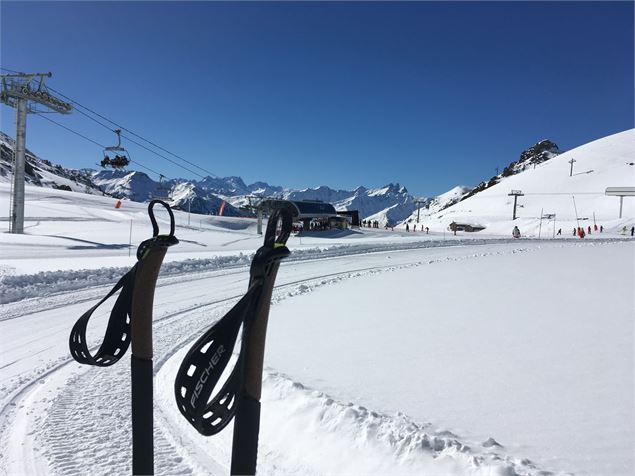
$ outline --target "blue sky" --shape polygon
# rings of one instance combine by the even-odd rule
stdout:
[[[518,157],[522,150],[547,137],[566,149],[633,127],[633,2],[469,2],[340,3],[100,2],[1,2],[1,67],[23,71],[53,71],[49,85],[139,134],[221,176],[240,175],[248,183],[259,180],[291,188],[324,185],[337,188],[372,187],[399,181],[415,195],[432,196],[459,184],[474,185]],[[70,167],[92,167],[102,156],[99,148],[32,114],[28,119],[27,146],[43,157]],[[114,142],[107,130],[77,114],[50,117],[101,143]],[[171,177],[195,177],[128,142],[133,159]],[[2,130],[14,136],[14,111],[2,105]]]

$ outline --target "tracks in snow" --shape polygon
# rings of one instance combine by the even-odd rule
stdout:
[[[128,473],[130,460],[129,377],[129,365],[122,364],[97,370],[78,365],[67,356],[53,361],[35,377],[21,382],[13,391],[0,412],[0,423],[3,435],[0,466],[13,470],[10,474],[40,472],[45,468],[57,474],[80,474],[90,468],[91,474],[107,474],[117,468],[116,472]],[[242,296],[242,292],[225,297],[174,310],[159,316],[155,320],[156,347],[155,374],[178,351],[224,314],[227,309]],[[285,282],[275,287],[273,303],[314,290],[318,287],[361,276],[447,261],[472,259],[485,256],[530,251],[526,248],[513,248],[495,252],[469,253],[456,257],[445,256],[408,263],[400,263],[378,266],[351,267],[345,271],[317,275]],[[183,444],[171,434],[167,418],[158,407],[155,432],[157,472],[167,474],[187,474],[202,466],[198,460],[200,456],[184,454]],[[228,274],[197,278],[212,281]],[[174,282],[164,282],[161,287],[179,286],[175,278]],[[78,302],[94,298],[91,291],[90,297],[78,297]],[[213,462],[207,461],[202,467],[209,467]],[[43,448],[42,453],[34,454],[38,448]],[[244,269],[231,274],[244,274]],[[97,396],[93,390],[100,389]]]

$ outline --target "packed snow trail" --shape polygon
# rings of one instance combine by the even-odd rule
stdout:
[[[40,298],[58,293],[104,285],[113,285],[130,267],[100,267],[92,269],[45,271],[34,274],[0,275],[0,305],[33,297]],[[336,245],[299,249],[295,249],[293,253],[286,261],[290,262],[332,258],[390,251],[405,251],[441,247],[490,245],[494,244],[515,243],[512,239],[473,239],[458,238],[445,240],[420,240],[392,243],[369,243],[350,245]],[[198,279],[198,273],[225,270],[230,271],[247,266],[251,263],[253,253],[240,253],[202,259],[189,259],[164,263],[161,270],[162,283],[168,277],[177,277],[180,281]],[[549,243],[565,242],[565,240],[549,240]],[[608,238],[601,241],[622,241]]]
[[[92,269],[45,271],[34,274],[0,275],[0,304],[5,304],[34,297],[39,299],[70,291],[106,285],[113,285],[130,267],[100,267]],[[286,261],[290,262],[351,256],[392,251],[406,251],[433,248],[444,248],[458,246],[472,246],[514,243],[519,242],[511,239],[454,238],[446,240],[434,240],[428,239],[402,242],[376,243],[367,243],[351,245],[336,245],[296,249]],[[221,269],[223,273],[239,271],[250,264],[253,253],[240,253],[201,259],[189,259],[164,263],[161,270],[161,285],[166,282],[166,278],[171,277],[179,281],[200,279],[200,273],[212,273]],[[578,239],[544,240],[546,246],[578,243]],[[593,242],[601,243],[622,242],[621,238],[596,238]],[[0,320],[12,315],[10,311],[3,316],[0,316]],[[532,240],[535,246],[540,240]]]
[[[633,306],[635,242],[555,247],[509,255],[493,254],[470,260],[447,262],[361,277],[305,294],[278,306],[268,331],[268,365],[282,371],[303,384],[366,407],[391,412],[405,412],[417,421],[431,421],[461,436],[461,441],[485,442],[492,437],[504,447],[504,452],[526,457],[546,468],[588,475],[634,475],[633,446]]]
[[[97,371],[80,366],[69,359],[67,347],[68,333],[74,321],[88,306],[86,301],[16,318],[1,322],[3,346],[8,352],[3,353],[3,391],[8,397],[3,401],[1,467],[10,469],[9,474],[52,471],[58,474],[77,474],[79,466],[90,467],[97,473],[102,469],[106,473],[129,462],[129,435],[127,431],[129,371],[125,363]],[[176,279],[158,289],[155,304],[156,363],[158,372],[173,353],[186,348],[187,344],[223,314],[245,290],[247,274],[245,269],[243,275],[218,273],[182,284]],[[517,243],[474,248],[468,247],[441,248],[334,258],[328,260],[304,261],[285,264],[274,297],[274,302],[304,294],[319,286],[334,284],[353,278],[388,271],[456,260],[469,260],[492,254],[508,254],[526,250],[540,250],[539,243]],[[157,405],[157,468],[163,468],[166,474],[194,471],[204,472],[212,464],[224,466],[224,461],[209,462],[209,456],[191,455],[178,440],[181,434],[163,430],[166,424],[170,431],[174,424],[169,405],[173,406],[172,387],[167,388],[157,385],[157,398],[168,406]],[[266,472],[285,467],[302,474],[307,468],[294,462],[289,466],[279,448],[264,448],[261,459]],[[466,468],[465,464],[454,460],[457,449],[467,447],[464,443],[438,442],[433,444],[450,459],[448,464]],[[104,325],[108,310],[106,305],[89,331],[94,338],[100,335],[98,327]],[[70,435],[75,442],[71,456],[68,447]],[[466,460],[485,457],[467,452]],[[72,292],[69,301],[82,298]],[[281,384],[275,373],[269,373],[271,378]],[[531,475],[531,466],[519,465],[523,468]],[[103,428],[113,437],[104,439]],[[318,474],[325,471],[319,467],[312,471]],[[444,438],[431,432],[429,437]],[[335,269],[349,271],[327,272]],[[507,466],[517,464],[509,460]]]

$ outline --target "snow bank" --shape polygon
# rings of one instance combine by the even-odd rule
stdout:
[[[267,443],[264,449],[284,454],[284,465],[312,468],[312,472],[323,474],[428,474],[497,475],[504,476],[540,474],[533,463],[505,455],[496,444],[479,445],[473,448],[450,432],[434,429],[430,423],[418,423],[401,412],[391,415],[373,411],[350,402],[339,402],[324,393],[308,388],[282,374],[269,370],[264,374],[262,405],[261,439]],[[274,467],[275,459],[269,452],[265,467]]]
[[[98,286],[112,285],[124,274],[128,271],[130,267],[105,267],[96,269],[45,271],[34,274],[0,274],[0,305],[24,299],[47,296],[58,293]],[[396,243],[384,243],[345,245],[336,245],[329,247],[316,247],[293,250],[287,261],[297,261],[390,251],[400,251],[451,246],[480,245],[510,242],[512,240],[502,239],[498,240],[458,239],[453,241],[437,240]],[[164,262],[161,269],[161,277],[179,276],[249,265],[254,254],[239,253],[203,259],[190,259]],[[131,266],[135,263],[131,260]]]

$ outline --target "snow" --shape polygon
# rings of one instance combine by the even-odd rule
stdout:
[[[425,211],[425,215],[430,215],[437,212],[446,207],[450,204],[457,201],[464,195],[472,189],[470,187],[462,186],[457,186],[444,193],[434,198],[431,202],[428,207]],[[416,219],[413,215],[410,219]]]
[[[617,201],[600,195],[604,186],[623,185],[631,179],[623,165],[632,156],[632,130],[576,149],[576,168],[595,171],[568,179],[561,155],[438,213],[430,233],[368,229],[295,235],[288,240],[293,255],[281,265],[273,295],[265,360],[258,474],[322,475],[327,474],[559,475],[633,475],[633,305],[635,242],[620,230],[635,221],[632,205],[625,206],[623,220],[615,219]],[[76,319],[108,292],[113,283],[133,264],[136,246],[152,234],[145,205],[127,200],[116,210],[114,198],[26,186],[26,235],[8,235],[6,219],[0,222],[0,462],[1,474],[106,474],[130,472],[129,364],[125,358],[113,367],[96,369],[75,363],[68,353],[68,335]],[[155,467],[158,474],[228,474],[232,427],[212,438],[201,437],[181,416],[173,400],[174,373],[194,340],[236,303],[246,290],[250,258],[262,242],[253,219],[199,215],[175,211],[179,244],[168,251],[155,294],[154,318],[155,428]],[[569,194],[575,194],[581,216],[592,209],[606,229],[581,241],[568,232],[576,217],[566,210]],[[527,192],[519,223],[524,238],[512,240],[507,200],[497,196],[511,186]],[[90,346],[100,343],[112,299],[96,310],[87,331]],[[480,233],[447,233],[445,220],[453,217],[485,223],[489,227]],[[553,221],[542,221],[542,239],[537,239],[536,206],[557,214],[556,226],[565,228],[564,237],[553,239]],[[0,182],[0,202],[7,203],[10,184]],[[157,210],[161,230],[167,225],[165,211]],[[528,199],[540,196],[548,203],[537,205]]]
[[[635,187],[635,167],[631,165],[635,157],[635,128],[585,144],[562,154],[532,168],[506,178],[497,184],[448,208],[432,214],[424,220],[425,225],[436,231],[446,229],[451,222],[466,223],[480,222],[487,227],[482,233],[502,234],[511,230],[516,223],[524,234],[538,235],[540,214],[556,214],[556,227],[570,232],[574,226],[593,226],[594,221],[617,230],[624,226],[631,227],[635,213],[635,201],[626,197],[624,201],[623,220],[618,220],[619,208],[619,198],[605,195],[605,188],[615,186],[626,186]],[[517,216],[521,219],[512,224],[513,197],[508,196],[511,190],[521,190],[525,195],[518,198]],[[569,176],[571,159],[575,159],[573,176]]]
[[[549,246],[506,249],[502,247],[440,262],[420,261],[409,269],[374,274],[313,290],[277,306],[269,329],[268,365],[283,370],[294,379],[369,408],[405,413],[416,421],[431,421],[471,442],[483,442],[493,436],[507,451],[540,462],[549,468],[580,474],[633,474],[633,355],[632,310],[634,250],[632,244],[605,244],[601,245]],[[419,254],[409,253],[415,261]]]

